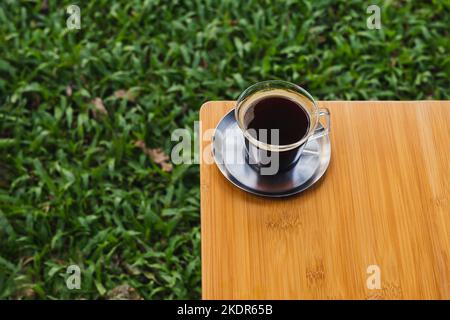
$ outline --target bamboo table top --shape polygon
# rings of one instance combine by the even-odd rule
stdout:
[[[318,106],[329,108],[331,113],[331,162],[327,172],[315,187],[293,197],[281,199],[262,198],[245,192],[229,183],[214,164],[204,160],[200,167],[201,185],[202,293],[204,299],[450,299],[450,101],[356,102],[334,102],[321,101]],[[234,107],[234,101],[206,102],[201,109],[200,116],[202,132],[215,127],[226,112]],[[367,286],[368,279],[374,276],[372,265],[379,267],[381,287]],[[209,155],[211,134],[205,134],[201,152]]]

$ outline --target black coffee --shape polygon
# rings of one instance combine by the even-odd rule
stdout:
[[[279,141],[278,145],[286,145],[294,143],[302,139],[308,131],[310,122],[309,117],[305,110],[297,103],[289,99],[282,97],[269,97],[261,99],[249,109],[253,109],[253,117],[247,118],[248,114],[252,114],[251,110],[246,111],[246,117],[248,120],[247,129],[253,129],[257,132],[255,138],[263,142],[273,144],[270,140],[271,136],[270,131],[272,129],[279,129]],[[260,129],[267,129],[266,139],[259,132]],[[253,135],[252,130],[248,132]]]

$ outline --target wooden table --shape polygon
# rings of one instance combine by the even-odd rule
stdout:
[[[240,190],[227,181],[214,164],[201,163],[202,290],[204,299],[450,299],[450,101],[350,102],[321,101],[318,106],[330,108],[332,129],[331,135],[332,155],[327,173],[315,187],[296,196],[282,199],[271,199],[255,196]],[[234,107],[234,102],[206,102],[201,109],[202,132],[215,127],[223,115]],[[209,155],[210,135],[205,134],[201,152]],[[378,270],[382,286],[377,289]]]

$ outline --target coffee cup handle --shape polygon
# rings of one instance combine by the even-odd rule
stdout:
[[[316,128],[315,132],[311,135],[309,139],[316,139],[324,136],[328,134],[329,134],[331,127],[330,112],[328,108],[320,108],[319,111],[319,123],[321,117],[324,117],[326,121],[326,126],[322,126],[318,128]]]

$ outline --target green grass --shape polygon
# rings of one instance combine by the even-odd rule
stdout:
[[[253,82],[270,79],[284,79],[302,85],[318,99],[383,100],[450,99],[450,71],[450,1],[376,1],[382,7],[382,30],[367,30],[367,1],[199,1],[105,1],[80,1],[82,30],[67,30],[65,9],[72,1],[47,1],[30,1],[2,0],[0,6],[0,298],[108,298],[115,287],[127,284],[145,299],[200,298],[199,170],[197,165],[174,166],[173,172],[164,172],[133,143],[142,139],[150,148],[161,148],[168,153],[173,145],[169,138],[172,130],[181,127],[192,128],[202,102],[214,99],[235,99],[240,91]],[[82,272],[82,289],[71,291],[65,287],[66,267],[78,263]],[[108,115],[93,117],[91,101],[97,97],[102,99]],[[128,90],[135,98],[127,100],[113,95],[118,90]]]

